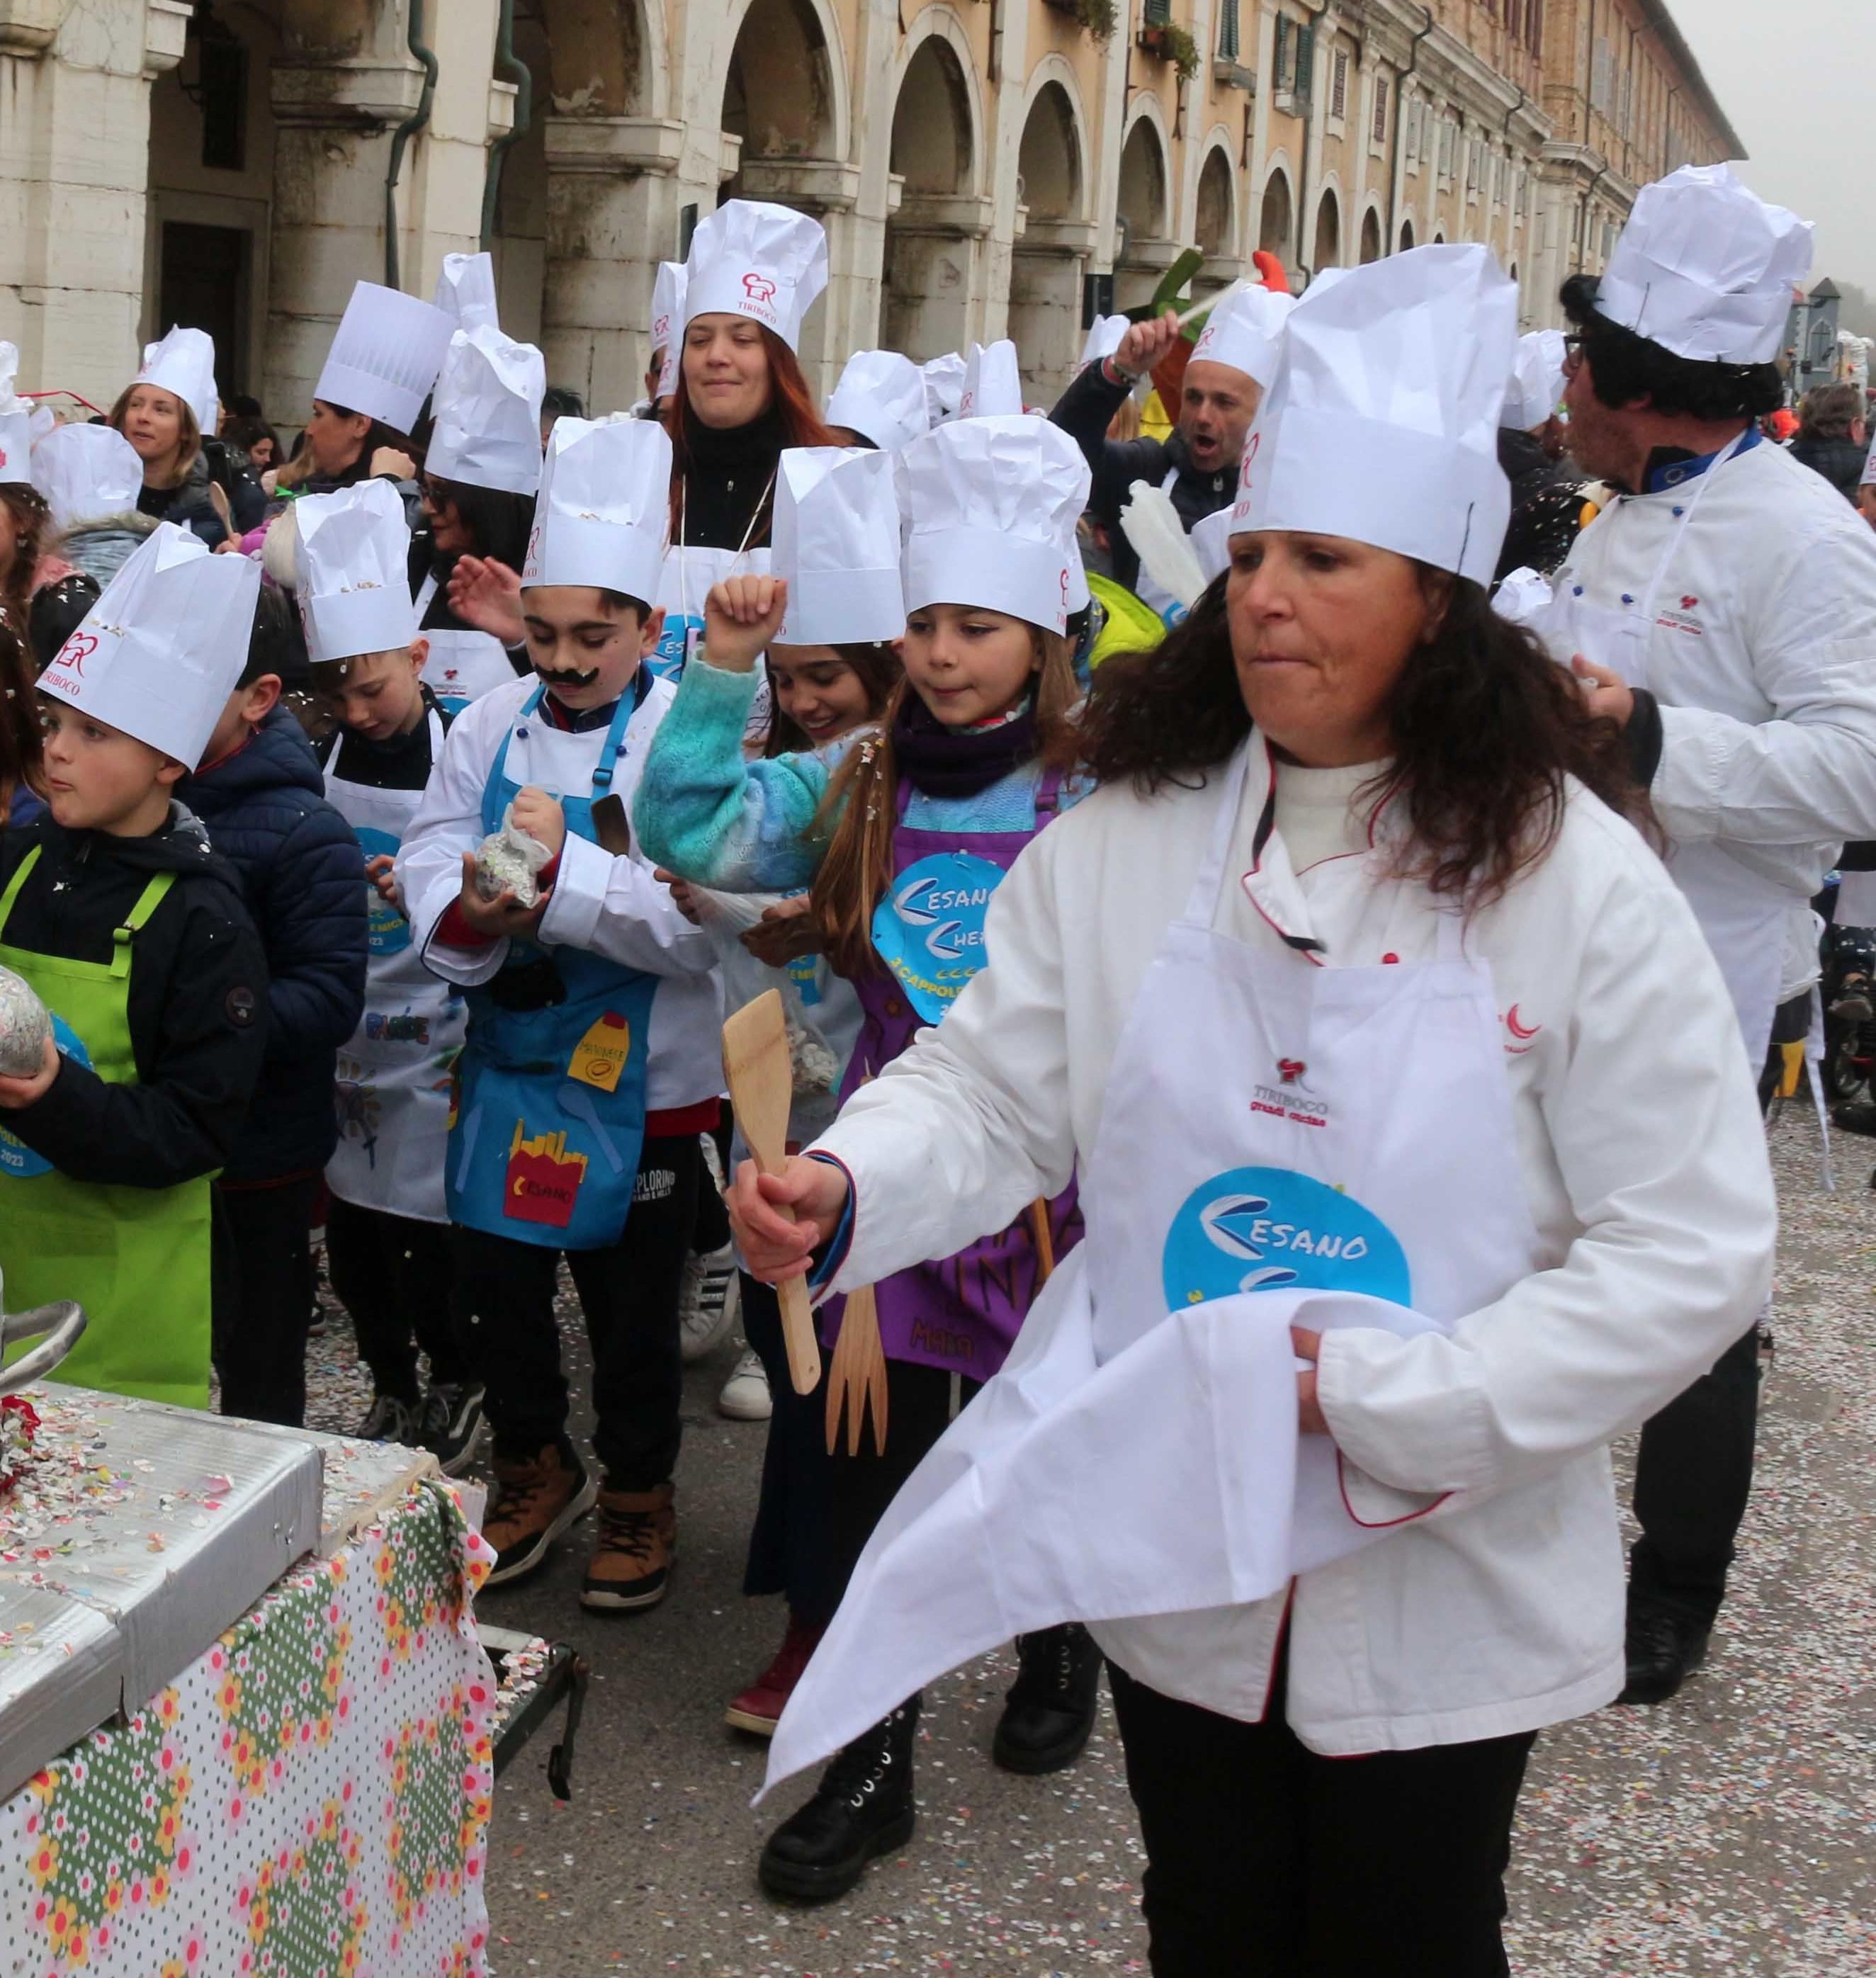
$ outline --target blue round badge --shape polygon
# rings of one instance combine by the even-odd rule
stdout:
[[[371,958],[376,958],[398,953],[409,947],[412,937],[409,923],[368,881],[368,949]],[[400,848],[400,840],[384,831],[366,825],[354,825],[354,832],[366,861],[380,855],[395,856]]]
[[[1411,1274],[1401,1245],[1379,1218],[1355,1199],[1293,1170],[1247,1166],[1219,1174],[1193,1192],[1173,1219],[1163,1251],[1163,1287],[1169,1310],[1246,1292],[1294,1286],[1360,1293],[1405,1305],[1411,1303]]]
[[[0,1176],[28,1179],[50,1172],[54,1165],[0,1125]],[[92,1063],[83,1042],[61,1017],[52,1011],[51,1019],[55,1043],[61,1054],[88,1069]]]
[[[976,854],[946,852],[922,858],[902,872],[875,910],[872,929],[875,947],[921,1017],[935,1024],[984,964],[984,926],[990,898],[1005,875],[1002,868]]]

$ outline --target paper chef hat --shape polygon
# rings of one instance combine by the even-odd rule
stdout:
[[[13,343],[0,341],[0,482],[28,482],[31,478],[32,402],[14,394],[19,354]]]
[[[1014,342],[1007,339],[997,341],[988,347],[974,343],[965,368],[958,408],[959,418],[1018,415],[1024,412],[1017,356]]]
[[[557,422],[550,438],[536,503],[536,518],[521,577],[524,586],[560,584],[598,586],[650,603],[657,597],[668,533],[671,447],[663,426],[654,422],[617,416],[597,422],[566,416]]]
[[[456,324],[449,313],[410,295],[362,280],[355,285],[314,391],[315,399],[378,419],[399,432],[409,433],[437,379]]]
[[[47,501],[54,528],[62,531],[80,521],[134,511],[144,485],[142,461],[123,435],[108,425],[69,423],[58,426],[33,445],[31,463],[32,484]]]
[[[1208,586],[1229,568],[1230,561],[1230,539],[1234,527],[1232,506],[1229,504],[1202,518],[1189,531],[1188,538]]]
[[[921,368],[926,393],[929,423],[932,428],[958,415],[966,368],[964,359],[955,352],[948,352],[928,361]]]
[[[176,325],[160,341],[144,346],[142,366],[134,383],[147,383],[171,393],[190,406],[200,435],[213,438],[217,428],[219,400],[214,373],[215,350],[212,339],[203,330]]]
[[[663,260],[659,263],[653,285],[649,336],[651,352],[662,357],[656,395],[663,397],[675,391],[682,348],[685,297],[688,284],[685,264]]]
[[[433,306],[452,317],[456,327],[464,330],[498,325],[498,306],[492,254],[484,251],[473,253],[452,253],[445,255],[433,299]]]
[[[797,345],[802,317],[829,280],[826,230],[813,217],[776,203],[733,199],[703,220],[693,234],[686,268],[683,322],[710,313],[732,313],[749,317],[776,333],[792,349]]]
[[[1566,348],[1562,332],[1552,329],[1527,334],[1520,339],[1501,422],[1505,428],[1528,432],[1542,425],[1553,415],[1563,392]]]
[[[1497,455],[1497,437],[1516,344],[1517,292],[1484,246],[1441,244],[1411,250],[1351,271],[1326,291],[1312,289],[1290,313],[1275,372],[1246,442],[1232,533],[1279,528],[1342,536],[1397,552],[1485,584],[1491,581],[1510,518],[1510,488]]]
[[[521,495],[532,495],[539,485],[542,457],[540,422],[545,380],[544,359],[538,348],[510,339],[491,324],[457,331],[452,338],[435,388],[434,428],[425,464],[428,472],[438,478]]]
[[[1686,167],[1641,190],[1598,287],[1597,313],[1685,359],[1745,365],[1771,362],[1781,350],[1795,285],[1805,279],[1811,264],[1814,227],[1785,209],[1762,201],[1724,165]]]
[[[1130,324],[1127,317],[1119,314],[1097,317],[1087,329],[1080,360],[1080,369],[1115,355]]]
[[[194,769],[197,765],[246,660],[262,572],[258,561],[246,557],[213,555],[191,531],[162,522],[124,563],[40,678],[38,690]]]
[[[1080,595],[1075,531],[1090,495],[1090,471],[1075,442],[1047,420],[1020,415],[957,419],[913,442],[899,457],[901,499],[910,526],[905,547],[905,602],[908,612],[938,601],[996,610],[1061,633]]]
[[[892,640],[902,635],[906,617],[901,570],[901,518],[895,485],[896,457],[890,452],[838,448],[785,449],[779,458],[770,571],[789,585],[784,622],[773,636],[776,645],[829,645]]]
[[[293,504],[298,600],[310,659],[316,663],[407,647],[419,636],[419,621],[408,576],[411,535],[401,498],[390,482],[376,477],[329,494],[303,496]]]
[[[1237,289],[1213,309],[1193,352],[1191,360],[1216,362],[1242,372],[1260,386],[1267,386],[1273,376],[1285,322],[1295,304],[1293,298],[1256,286]]]
[[[850,356],[826,408],[825,424],[850,430],[883,449],[894,452],[930,428],[924,378],[918,367],[901,353],[885,350],[865,350]]]

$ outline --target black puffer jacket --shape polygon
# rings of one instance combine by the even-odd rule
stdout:
[[[1832,483],[1848,499],[1854,501],[1868,456],[1868,449],[1848,437],[1807,437],[1801,433],[1788,449],[1792,458]]]
[[[199,451],[183,481],[172,488],[158,488],[146,485],[138,495],[137,511],[148,518],[189,528],[212,550],[227,538],[230,531],[211,495],[209,465],[206,455]]]
[[[65,829],[48,819],[0,835],[0,890],[36,846],[39,855],[6,924],[9,943],[37,953],[83,961],[108,961],[114,937],[153,875],[170,871],[177,875],[169,893],[134,939],[126,1009],[138,1082],[115,1084],[68,1059],[42,1099],[5,1116],[8,1129],[63,1173],[82,1181],[160,1189],[221,1167],[244,1126],[263,1055],[265,973],[258,939],[229,865],[211,853],[200,824],[174,803],[165,826],[147,837],[127,838]]]
[[[1130,590],[1138,584],[1138,558],[1119,525],[1119,512],[1128,499],[1130,484],[1137,478],[1160,488],[1170,470],[1177,475],[1168,492],[1186,531],[1234,499],[1237,478],[1236,465],[1204,473],[1193,467],[1182,437],[1176,431],[1164,441],[1147,437],[1119,443],[1106,438],[1107,428],[1131,387],[1109,380],[1103,364],[1090,363],[1070,383],[1049,417],[1076,441],[1089,465],[1093,483],[1087,510],[1110,534],[1113,576]]]
[[[366,894],[358,842],[349,826],[324,798],[323,778],[312,749],[291,714],[277,706],[239,752],[181,780],[177,794],[203,821],[214,848],[235,867],[265,949],[269,977],[266,1056],[252,1116],[224,1170],[223,1181],[237,1185],[281,1179],[322,1169],[336,1143],[333,1092],[337,1051],[362,1016],[366,964]]]

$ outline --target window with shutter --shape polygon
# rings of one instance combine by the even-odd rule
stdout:
[[[1299,25],[1296,35],[1295,74],[1293,86],[1299,94],[1307,101],[1313,97],[1315,28],[1312,24],[1304,23]]]
[[[1438,134],[1438,155],[1439,174],[1443,177],[1450,177],[1452,173],[1456,134],[1455,128],[1450,121],[1442,120]]]
[[[1374,112],[1371,134],[1373,141],[1378,144],[1385,144],[1388,137],[1390,97],[1390,83],[1388,76],[1380,74],[1376,80]]]
[[[1345,117],[1348,88],[1348,58],[1345,52],[1337,49],[1333,56],[1330,110],[1331,115],[1338,119]]]
[[[1606,112],[1610,104],[1613,75],[1613,46],[1607,38],[1598,36],[1594,43],[1590,82],[1590,100],[1593,108]]]
[[[1292,87],[1292,64],[1293,52],[1293,25],[1288,17],[1279,15],[1275,23],[1274,78],[1275,88],[1286,90]]]
[[[1143,20],[1147,25],[1168,25],[1171,19],[1171,0],[1143,0]]]
[[[1239,0],[1220,0],[1218,39],[1216,51],[1219,59],[1235,62],[1239,57],[1240,43],[1239,25]]]

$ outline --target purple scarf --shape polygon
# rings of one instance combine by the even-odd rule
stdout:
[[[1038,746],[1033,701],[1012,719],[990,726],[959,729],[945,726],[915,692],[908,691],[894,722],[892,736],[896,768],[924,796],[937,799],[961,799],[974,796],[1035,757]]]

